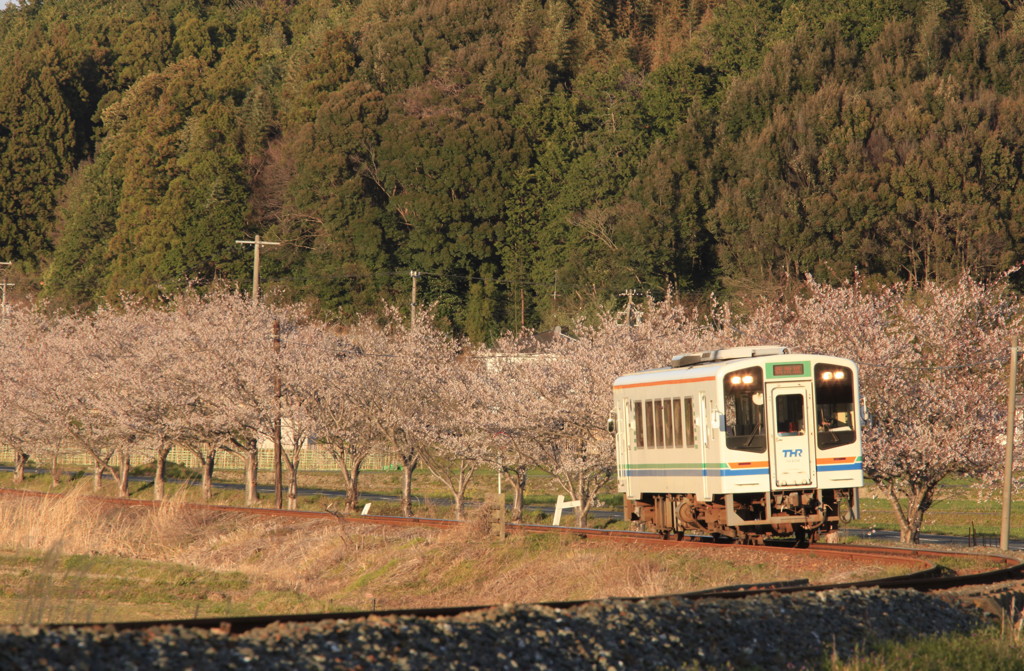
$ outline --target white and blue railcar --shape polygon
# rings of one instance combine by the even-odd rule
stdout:
[[[808,539],[837,529],[840,521],[858,516],[857,489],[863,485],[858,370],[854,362],[843,358],[793,353],[783,347],[744,347],[676,356],[669,367],[622,376],[614,381],[614,408],[610,426],[615,432],[619,490],[624,494],[626,516],[666,535],[692,532],[716,534],[756,543],[771,535],[793,535]]]

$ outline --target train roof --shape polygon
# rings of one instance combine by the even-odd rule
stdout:
[[[672,368],[687,367],[707,363],[711,363],[764,356],[781,355],[790,353],[789,348],[776,346],[757,346],[755,347],[739,347],[716,350],[709,350],[702,352],[677,355],[673,357],[670,364]]]
[[[627,374],[617,378],[614,382],[613,387],[627,386],[643,382],[647,383],[660,381],[685,380],[696,378],[714,378],[721,370],[730,370],[754,363],[753,359],[759,359],[757,363],[784,360],[791,360],[795,357],[805,358],[812,357],[817,360],[830,360],[854,363],[842,358],[795,352],[786,347],[770,346],[732,348],[677,355],[673,357],[669,366],[661,368]]]

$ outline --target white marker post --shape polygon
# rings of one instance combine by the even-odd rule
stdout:
[[[581,507],[581,501],[575,501],[565,502],[563,495],[559,495],[556,502],[552,526],[559,526],[561,522],[562,510]]]

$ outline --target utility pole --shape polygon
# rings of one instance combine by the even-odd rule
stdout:
[[[280,246],[281,242],[274,242],[262,241],[260,235],[255,235],[255,240],[236,240],[236,244],[250,244],[254,246],[253,284],[252,300],[254,304],[258,304],[259,300],[260,266],[261,246]]]
[[[1003,488],[1002,517],[1000,540],[1000,550],[1008,550],[1010,526],[1010,510],[1012,502],[1012,485],[1013,451],[1015,436],[1016,406],[1018,343],[1018,336],[1013,336],[1011,343],[1008,388],[1008,409]]]
[[[280,351],[281,347],[280,326],[279,320],[275,319],[272,326],[273,338],[273,348],[275,355],[275,378],[274,382],[275,394],[274,440],[274,483],[275,507],[281,510],[283,506],[282,497],[282,423],[281,412],[282,386],[280,370]]]
[[[417,292],[417,282],[422,273],[414,270],[409,272],[412,279],[411,302],[411,327],[415,329],[416,323],[416,314]]]
[[[7,288],[16,286],[3,280],[0,284],[0,290],[3,290],[0,294],[0,314],[5,320],[8,316],[7,293]]]
[[[525,294],[524,290],[521,286],[519,291],[520,297],[520,331],[525,330]]]
[[[4,268],[3,278],[0,282],[0,305],[0,318],[6,319],[8,314],[7,297],[7,288],[15,286],[15,285],[6,281],[6,275],[13,263],[9,261],[5,261],[0,263],[0,267]]]
[[[636,294],[636,290],[630,289],[625,292],[618,295],[627,297],[627,326],[632,326],[633,304],[633,299]]]

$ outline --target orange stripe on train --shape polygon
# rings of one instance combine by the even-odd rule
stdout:
[[[628,389],[635,388],[688,383],[710,381],[714,381],[716,377],[700,377],[702,378],[677,379],[638,383],[615,386],[614,389]]]

